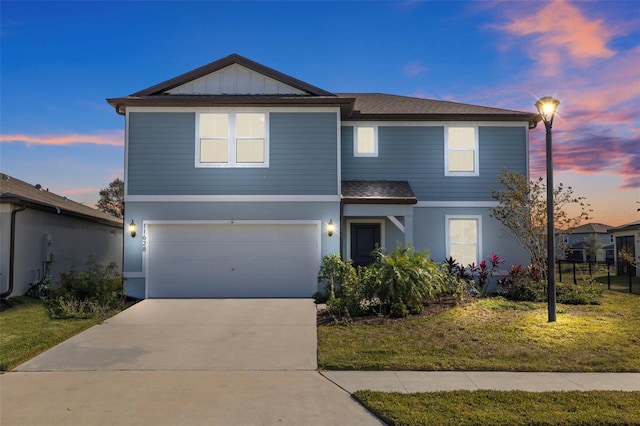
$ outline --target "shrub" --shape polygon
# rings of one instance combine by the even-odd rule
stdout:
[[[591,281],[584,284],[577,285],[564,283],[557,283],[556,288],[556,293],[557,301],[560,303],[576,305],[600,305],[602,300],[603,288],[597,284],[593,279]]]
[[[338,254],[334,254],[324,257],[322,263],[318,276],[318,281],[324,284],[326,298],[327,308],[329,312],[335,320],[349,320],[351,317],[361,315],[364,309],[363,302],[364,297],[363,284],[358,275],[350,260],[342,260]]]
[[[102,317],[110,310],[119,307],[123,301],[122,292],[122,277],[119,272],[117,264],[113,262],[106,266],[98,265],[90,256],[84,270],[80,272],[74,269],[60,275],[60,287],[50,290],[49,298],[44,302],[52,318],[77,318]]]
[[[532,267],[524,268],[520,265],[511,265],[508,276],[501,279],[498,282],[501,287],[501,294],[509,300],[518,301],[542,302],[547,299],[546,294],[546,282],[540,281],[539,269]]]
[[[403,248],[399,246],[393,252],[386,254],[379,249],[374,252],[376,259],[374,267],[379,277],[377,292],[378,299],[385,312],[389,312],[394,316],[407,316],[409,312],[421,312],[423,303],[430,300],[443,293],[446,287],[447,276],[435,261],[430,260],[428,251],[416,251],[411,247]],[[404,309],[399,306],[404,305]]]

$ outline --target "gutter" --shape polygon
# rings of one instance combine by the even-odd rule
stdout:
[[[18,207],[11,211],[10,242],[9,267],[9,278],[8,289],[4,292],[0,294],[0,299],[5,299],[10,296],[13,291],[14,285],[14,274],[15,242],[16,238],[15,225],[17,212],[18,213],[28,208],[54,214],[69,216],[105,225],[111,226],[115,228],[122,228],[124,225],[107,219],[103,219],[80,213],[62,209],[56,206],[37,203],[27,200],[19,198],[5,198],[0,200],[0,203],[5,204],[9,203]]]
[[[10,238],[10,244],[9,267],[9,279],[8,288],[6,292],[0,293],[0,299],[4,299],[11,295],[13,291],[14,285],[14,268],[15,246],[15,218],[18,212],[24,211],[27,208],[26,205],[19,205],[18,207],[12,210],[11,215]]]

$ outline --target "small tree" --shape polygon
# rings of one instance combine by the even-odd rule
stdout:
[[[97,209],[116,217],[120,218],[124,218],[124,183],[121,179],[117,178],[111,182],[108,187],[100,190],[99,194],[100,198],[97,204]]]
[[[600,240],[597,236],[593,235],[584,239],[585,253],[588,261],[597,261],[597,256],[603,248],[603,246]]]
[[[529,181],[524,175],[503,169],[503,174],[498,176],[498,182],[503,185],[504,189],[492,191],[492,196],[500,204],[492,209],[492,215],[512,232],[517,241],[529,252],[533,264],[547,265],[547,217],[546,186],[541,177],[534,181]],[[573,228],[577,227],[583,219],[588,219],[590,210],[585,198],[575,196],[572,187],[564,187],[561,182],[553,191],[554,203],[554,229],[563,229],[569,232]],[[556,253],[563,253],[567,244],[560,238],[555,238]],[[580,209],[579,215],[570,216],[565,209],[571,205],[577,205]]]

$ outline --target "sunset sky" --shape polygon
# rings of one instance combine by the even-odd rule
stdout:
[[[128,95],[235,52],[331,92],[379,92],[453,101],[534,112],[536,98],[551,94],[561,101],[553,132],[555,181],[573,187],[577,195],[585,196],[593,208],[592,221],[614,226],[639,220],[640,182],[640,1],[513,1],[295,2],[170,2],[89,2],[16,2],[3,0],[0,11],[0,108],[0,167],[2,172],[91,206],[98,200],[98,191],[117,177],[123,178],[123,119],[104,99]],[[531,178],[545,174],[544,125],[531,132]]]

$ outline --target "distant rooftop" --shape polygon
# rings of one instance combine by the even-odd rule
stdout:
[[[53,212],[81,217],[99,222],[106,223],[117,226],[122,226],[123,220],[93,208],[77,202],[49,191],[38,184],[34,185],[15,178],[3,173],[0,176],[0,204],[23,204],[40,207],[42,209],[49,209]]]
[[[577,233],[599,233],[606,234],[611,227],[612,226],[600,223],[588,223],[583,225],[582,225],[572,229],[572,233],[576,234]]]

